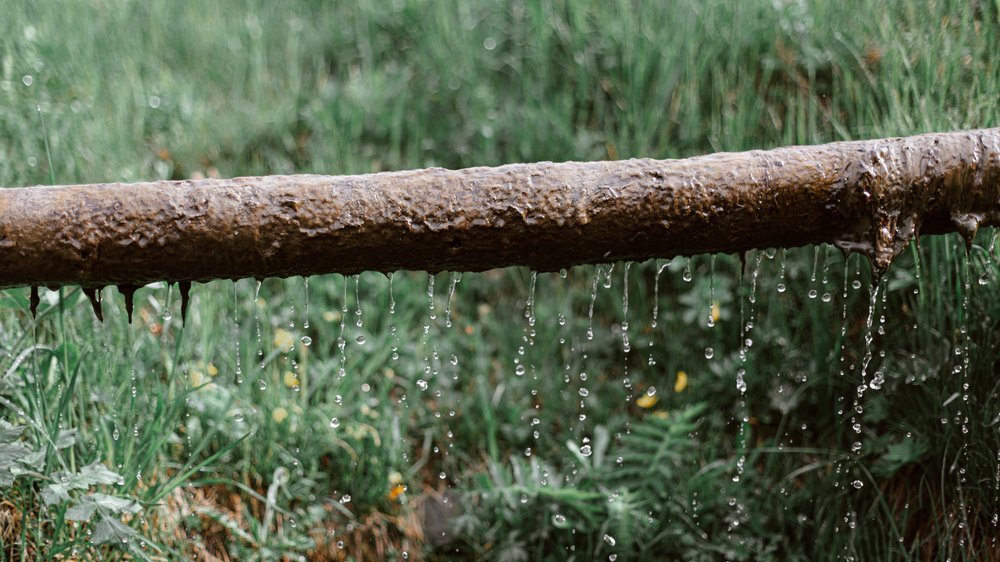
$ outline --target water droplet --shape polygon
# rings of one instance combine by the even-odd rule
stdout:
[[[861,284],[862,285],[860,280],[854,279],[856,280],[853,280],[851,285],[853,289],[857,290],[861,288]]]
[[[651,396],[649,397],[655,396],[657,392],[655,387],[651,386],[646,390],[646,395]]]
[[[367,341],[365,336],[363,335],[358,335],[356,338],[356,342],[360,345],[364,345]]]
[[[552,519],[553,524],[559,527],[562,527],[566,525],[567,521],[566,517],[561,514],[555,514]]]
[[[614,537],[606,533],[603,537],[604,542],[610,546],[613,547],[616,545],[616,541]]]
[[[585,397],[589,396],[589,390],[585,388],[580,388],[578,392],[581,397]]]
[[[339,500],[341,504],[346,504],[351,502],[352,500],[351,496],[349,494],[345,494]]]
[[[443,471],[438,474],[439,479],[444,480],[447,478],[447,474]]]
[[[329,426],[334,429],[339,428],[341,424],[341,421],[337,418],[335,417],[331,419]]]
[[[258,386],[261,391],[266,390],[268,382],[263,379],[258,379]]]
[[[308,336],[303,336],[302,335],[301,340],[302,345],[307,347],[311,345],[312,342],[312,338]]]
[[[428,384],[426,380],[420,379],[416,381],[416,383],[420,390],[425,391],[426,391],[429,385]]]
[[[854,480],[852,484],[855,489],[861,489],[864,485],[864,483],[860,480]]]
[[[810,289],[808,292],[808,296],[810,299],[814,299],[817,297],[818,293],[815,289]]]
[[[711,347],[706,347],[705,350],[705,355],[706,359],[712,359],[714,356],[714,349]]]
[[[452,354],[450,360],[450,362],[453,366],[457,366],[459,362],[457,355],[453,354]]]
[[[27,74],[22,77],[22,82],[25,86],[29,87],[33,85],[34,80],[32,75],[27,75]]]
[[[580,447],[580,454],[585,457],[589,457],[592,453],[592,449],[590,445],[584,445]]]
[[[786,290],[786,285],[783,283],[778,283],[776,288],[778,293],[784,293]]]
[[[518,364],[515,368],[515,375],[518,376],[522,376],[525,374],[526,370],[525,366],[522,364]]]

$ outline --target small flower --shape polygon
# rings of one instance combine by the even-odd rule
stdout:
[[[276,423],[280,424],[287,418],[289,414],[287,410],[283,407],[277,407],[272,412],[272,418]]]
[[[295,339],[292,333],[286,330],[278,328],[275,332],[273,342],[276,348],[284,352],[291,350],[294,344]]]
[[[207,380],[204,374],[196,370],[190,371],[189,377],[192,387],[199,387],[203,385]]]
[[[296,374],[292,371],[285,371],[283,374],[283,381],[286,386],[290,388],[293,388],[297,386],[300,386],[300,382]]]
[[[389,501],[396,501],[404,494],[406,490],[406,486],[402,484],[395,484],[391,489],[388,494]]]
[[[640,407],[646,409],[652,408],[659,400],[658,396],[645,393],[636,400],[636,404]]]
[[[208,363],[206,367],[206,371],[209,376],[215,377],[218,373],[219,372],[217,367],[212,363]]]
[[[711,307],[711,315],[713,322],[717,322],[721,317],[721,311],[720,306],[718,301],[713,301]]]
[[[683,392],[688,385],[688,374],[682,370],[677,372],[677,378],[674,387],[674,391],[677,393]]]

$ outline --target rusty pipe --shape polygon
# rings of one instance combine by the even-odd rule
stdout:
[[[885,268],[916,234],[957,230],[970,237],[979,226],[1000,223],[1000,128],[708,155],[678,160],[637,159],[620,161],[516,164],[455,170],[432,169],[347,176],[303,175],[0,189],[0,287],[78,284],[88,289],[107,285],[138,286],[161,280],[186,283],[221,278],[265,277],[400,270],[483,270],[517,264],[546,272],[578,264],[825,243],[868,254],[877,268]]]

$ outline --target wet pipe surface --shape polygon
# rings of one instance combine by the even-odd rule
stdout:
[[[128,304],[136,288],[155,281],[179,282],[184,304],[192,281],[396,270],[475,271],[518,265],[549,272],[574,265],[824,243],[865,254],[879,272],[918,234],[959,231],[970,241],[979,227],[1000,224],[1000,128],[988,129],[709,155],[677,160],[636,159],[619,161],[517,164],[456,170],[430,169],[349,176],[301,175],[0,189],[0,287],[81,285],[97,307],[98,288],[117,284]],[[37,305],[37,290],[32,292],[32,308]]]

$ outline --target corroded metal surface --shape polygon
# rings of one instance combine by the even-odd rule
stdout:
[[[884,268],[917,232],[961,231],[968,235],[980,226],[1000,223],[1000,129],[983,130],[712,155],[686,159],[520,164],[459,170],[430,169],[351,176],[301,175],[190,181],[0,189],[0,286],[80,284],[85,287],[136,286],[159,280],[191,282],[222,278],[263,277],[407,269],[475,271],[518,264],[547,271],[579,264],[831,242],[866,254]]]

